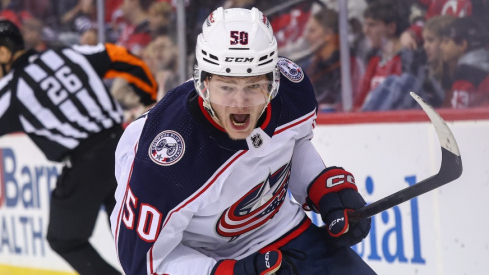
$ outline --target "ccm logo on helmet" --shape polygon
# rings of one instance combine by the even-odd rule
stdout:
[[[242,57],[225,57],[225,62],[252,62],[254,58]]]

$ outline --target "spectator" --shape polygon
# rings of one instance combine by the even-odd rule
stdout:
[[[310,17],[306,31],[305,37],[313,53],[312,57],[303,66],[309,76],[315,91],[319,106],[319,112],[327,112],[336,111],[341,109],[341,68],[339,38],[339,28],[338,13],[331,9],[322,9]],[[352,54],[350,62],[352,81],[352,91],[357,91],[363,68],[360,61]]]
[[[448,99],[445,95],[447,88],[445,83],[449,82],[449,76],[446,63],[442,59],[440,44],[442,39],[442,31],[455,20],[455,17],[447,15],[442,16],[437,16],[433,17],[427,21],[422,33],[423,39],[423,47],[427,58],[428,72],[429,76],[427,79],[433,80],[433,91],[436,89],[441,89],[443,93],[444,102],[439,102],[438,104],[428,98],[427,100],[433,107],[448,107],[449,103]],[[435,87],[439,86],[439,88]]]
[[[158,91],[157,100],[161,99],[166,93],[168,91],[176,85],[178,85],[178,76],[177,78],[178,70],[178,58],[179,52],[174,37],[168,33],[162,33],[155,38],[145,49],[142,54],[142,58],[148,65],[153,74],[154,75],[158,85]]]
[[[116,16],[118,15],[114,13],[116,13],[120,10],[119,9],[123,2],[123,0],[107,0],[109,1],[105,1],[105,21],[106,23],[111,22],[114,16]]]
[[[27,47],[39,50],[44,50],[48,44],[52,46],[58,44],[57,36],[52,27],[57,25],[55,17],[54,5],[52,6],[45,0],[33,1],[35,0],[4,0],[0,2],[0,17],[8,20],[14,23],[22,32],[25,37],[25,42]]]
[[[385,81],[374,89],[366,102],[362,106],[362,111],[374,111],[418,108],[420,107],[408,93],[412,91],[419,95],[433,107],[438,107],[447,106],[442,102],[446,99],[444,87],[440,84],[445,81],[448,75],[446,67],[441,57],[440,51],[441,31],[456,18],[449,16],[437,16],[428,20],[423,30],[424,50],[419,49],[412,52],[411,59],[409,66],[405,65],[403,72],[400,76],[396,75],[391,75],[387,77]]]
[[[35,18],[30,18],[23,21],[22,29],[22,35],[24,39],[25,47],[27,49],[33,49],[37,51],[43,51],[47,49],[47,45],[43,38],[43,23],[39,20]]]
[[[32,14],[35,17],[39,19],[44,19],[48,16],[52,15],[50,8],[50,0],[1,0],[1,4],[3,8],[8,8],[17,11],[25,10]]]
[[[134,54],[139,55],[141,50],[151,41],[151,38],[149,24],[147,9],[152,0],[124,0],[121,9],[125,20],[125,24],[122,24],[122,29],[117,44],[121,45],[129,49]]]
[[[473,18],[458,18],[447,27],[443,32],[443,38],[440,46],[442,52],[443,60],[448,63],[449,69],[452,74],[452,83],[450,91],[448,95],[452,108],[464,108],[476,106],[489,106],[489,50],[486,49],[487,43],[487,38],[484,34],[484,28]]]
[[[299,1],[292,5],[282,9],[278,10],[275,9],[277,5],[282,4],[283,1],[273,0],[269,1],[257,1],[257,6],[266,13],[268,18],[276,35],[275,34],[277,40],[279,52],[290,57],[291,52],[295,51],[295,44],[303,34],[311,13],[313,1]],[[266,8],[270,8],[269,12]]]
[[[347,0],[347,12],[349,28],[348,38],[350,47],[351,50],[355,53],[356,57],[363,61],[366,57],[368,48],[366,44],[366,40],[362,30],[363,24],[363,13],[367,6],[367,0]],[[325,3],[326,7],[334,10],[339,13],[340,5],[340,0],[322,0],[321,2]]]
[[[79,44],[80,36],[86,31],[95,27],[96,15],[94,4],[94,0],[60,0],[55,2],[55,10],[58,17],[56,29],[57,40],[64,45],[70,45]]]
[[[372,52],[374,52],[368,60],[365,74],[362,79],[360,86],[358,95],[354,102],[354,108],[358,109],[362,106],[371,90],[375,88],[384,81],[386,77],[393,74],[400,75],[402,71],[402,58],[405,53],[409,56],[408,50],[403,50],[399,38],[402,32],[409,26],[407,14],[404,4],[400,1],[375,1],[369,4],[364,13],[364,32],[371,45]]]
[[[65,30],[66,31],[71,31],[80,34],[93,27],[96,16],[94,4],[94,0],[80,0],[76,1],[70,0],[68,1],[59,1],[58,4],[60,5],[61,15],[60,22],[63,29],[63,25]]]
[[[22,22],[27,19],[33,17],[31,13],[26,10],[21,6],[19,1],[7,0],[3,0],[1,1],[0,2],[0,6],[1,10],[0,13],[0,17],[1,17],[10,21],[14,23],[18,28],[22,28]]]
[[[474,1],[472,6],[473,6],[472,14],[471,16],[473,17],[484,25],[487,26],[489,25],[489,15],[488,17],[489,11],[489,0],[476,0],[478,1]]]
[[[153,36],[156,36],[158,32],[171,29],[173,18],[172,13],[173,15],[173,8],[169,3],[156,1],[151,4],[148,9],[148,13],[149,27],[150,31]]]
[[[456,17],[464,17],[472,15],[472,3],[478,1],[468,0],[418,0],[420,3],[424,3],[427,8],[426,19],[429,19],[435,16],[440,15],[448,15]]]
[[[97,45],[98,43],[98,35],[97,30],[92,28],[87,30],[83,33],[82,34],[80,38],[80,45]]]
[[[110,42],[114,43],[118,40],[120,35],[122,31],[122,27],[127,24],[125,21],[121,7],[124,0],[112,0],[110,1],[106,1],[105,19],[106,25],[106,40]]]
[[[444,15],[449,15],[455,17],[462,17],[471,16],[473,8],[472,3],[480,0],[473,1],[469,0],[418,0],[418,6],[426,12],[419,11],[419,8],[414,8],[416,14],[418,12],[425,14],[418,14],[413,16],[412,26],[401,35],[401,42],[403,46],[409,49],[415,49],[423,43],[422,33],[423,27],[426,21],[435,16]]]

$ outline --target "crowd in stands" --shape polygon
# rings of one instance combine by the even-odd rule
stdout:
[[[104,41],[126,46],[133,54],[140,56],[146,61],[157,80],[159,88],[158,99],[162,98],[167,91],[178,84],[178,58],[184,54],[188,64],[186,79],[191,76],[195,40],[207,15],[218,6],[250,8],[254,6],[265,12],[274,29],[279,47],[279,54],[295,61],[306,71],[316,91],[320,112],[332,112],[343,111],[338,4],[338,0],[270,1],[242,0],[186,0],[186,52],[180,52],[176,38],[177,23],[176,0],[105,0],[105,26],[97,25],[97,0],[2,0],[0,16],[10,19],[21,28],[27,47],[40,51],[53,47],[76,44],[95,45],[99,42],[99,28],[103,28],[105,35]],[[489,9],[489,0],[350,0],[348,7],[348,40],[350,48],[350,68],[351,90],[353,101],[352,111],[374,111],[418,108],[408,94],[412,90],[437,108],[460,108],[489,106]],[[129,110],[129,119],[144,110],[127,98],[121,100],[123,107]],[[113,92],[121,94],[129,86],[121,80],[117,79],[107,83]]]

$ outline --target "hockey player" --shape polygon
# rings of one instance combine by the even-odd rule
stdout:
[[[23,37],[18,28],[9,20],[0,20],[0,65],[4,76],[0,81],[0,135],[18,131],[24,131],[45,155],[48,160],[65,163],[51,196],[49,220],[47,239],[52,249],[70,264],[79,274],[120,274],[120,272],[103,260],[89,242],[101,205],[110,213],[116,203],[113,195],[117,185],[113,172],[114,166],[114,152],[122,131],[123,114],[121,108],[104,87],[101,77],[113,77],[117,76],[125,78],[139,96],[141,103],[148,105],[155,103],[156,93],[156,84],[146,65],[139,59],[132,55],[124,48],[109,44],[93,46],[77,46],[38,53],[32,50],[25,51]]]
[[[366,237],[370,229],[370,219],[349,226],[346,211],[364,206],[365,202],[358,192],[352,174],[338,167],[326,168],[311,142],[317,109],[317,102],[310,82],[300,67],[290,60],[278,57],[276,41],[269,21],[258,9],[218,9],[208,16],[197,39],[194,81],[189,81],[171,91],[153,108],[126,128],[116,150],[117,203],[111,216],[112,231],[115,237],[118,257],[126,274],[181,274],[190,275],[215,274],[375,274],[370,268],[350,247]],[[305,214],[302,207],[319,211],[326,224],[325,228],[316,227]],[[297,203],[288,196],[288,190],[292,193]]]

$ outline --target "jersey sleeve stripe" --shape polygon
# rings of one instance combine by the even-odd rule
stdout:
[[[114,70],[108,70],[104,77],[107,78],[113,78],[120,77],[125,79],[130,83],[136,86],[140,89],[147,93],[151,98],[152,100],[156,100],[156,88],[153,86],[149,85],[139,78],[132,75],[128,73]]]
[[[293,121],[289,123],[283,125],[279,127],[278,126],[276,130],[273,135],[278,134],[286,130],[302,123],[310,119],[316,115],[316,109],[305,116],[305,118],[300,118]]]

